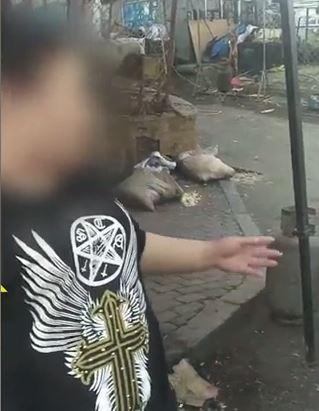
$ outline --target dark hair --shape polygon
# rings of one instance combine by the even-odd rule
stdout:
[[[43,13],[25,9],[15,9],[6,3],[2,8],[1,23],[1,65],[2,75],[5,80],[26,81],[34,75],[38,67],[45,59],[58,52],[68,48],[71,44],[71,39],[67,31],[63,22],[58,20],[52,16]]]

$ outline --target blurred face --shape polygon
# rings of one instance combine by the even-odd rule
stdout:
[[[41,172],[47,170],[65,175],[78,170],[85,166],[89,157],[91,142],[91,133],[94,116],[94,102],[88,90],[87,73],[84,64],[76,56],[61,53],[44,62],[33,80],[24,85],[6,86],[2,100],[2,120],[4,124],[3,137],[3,161],[14,161],[13,153],[30,166],[35,167]]]

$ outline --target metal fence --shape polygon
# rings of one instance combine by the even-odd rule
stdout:
[[[294,2],[296,31],[297,35],[298,49],[298,59],[301,64],[319,64],[319,1],[306,1],[296,0]],[[279,3],[274,1],[268,2],[266,0],[265,26],[267,30],[281,36],[281,19]],[[259,22],[263,22],[262,10],[259,10]]]
[[[218,18],[233,19],[235,23],[248,25],[252,24],[259,28],[258,40],[241,53],[243,63],[240,72],[258,74],[263,68],[270,72],[268,77],[270,85],[278,84],[278,88],[284,89],[284,85],[278,82],[284,83],[282,48],[282,32],[280,8],[278,0],[229,0],[215,1],[191,0],[193,8],[196,12],[197,3],[201,8],[197,8],[204,13],[202,17],[218,19]],[[110,31],[110,26],[116,22],[132,30],[149,26],[155,23],[162,23],[166,21],[163,4],[170,5],[169,0],[117,0],[111,1],[103,0],[13,0],[13,3],[26,3],[56,11],[65,17],[69,15],[68,10],[72,7],[78,9],[79,18],[84,17],[97,33],[104,35]],[[319,0],[294,0],[296,33],[297,33],[299,69],[301,87],[302,91],[313,90],[318,91],[319,65]],[[184,0],[179,0],[180,10]],[[215,4],[214,8],[210,9],[210,4]],[[204,11],[204,4],[209,6]],[[263,43],[266,43],[265,50],[263,50]]]
[[[279,0],[250,0],[245,1],[239,0],[223,0],[217,9],[212,11],[208,10],[208,18],[212,13],[214,18],[220,18],[233,19],[235,23],[250,24],[266,29],[266,40],[281,40],[281,20]],[[319,0],[291,0],[294,4],[296,29],[298,40],[298,54],[299,62],[303,64],[319,63]],[[193,4],[195,4],[196,0],[193,0]]]
[[[308,1],[294,0],[295,21],[297,40],[299,85],[303,104],[309,108],[311,104],[309,102],[312,96],[319,95],[319,1]],[[282,25],[279,1],[265,1],[263,9],[262,6],[258,11],[258,16],[259,26],[265,27],[265,40],[267,44],[265,56],[267,71],[266,75],[268,90],[271,94],[285,94],[285,77],[284,66],[279,64],[278,58],[282,59]],[[281,56],[277,56],[280,50]]]
[[[92,0],[87,2],[89,12],[91,15],[91,21],[96,30],[101,34],[109,32],[112,24],[119,23],[129,29],[137,31],[141,28],[146,28],[155,23],[163,23],[164,19],[164,14],[163,3],[161,0],[157,1],[139,0],[127,0],[108,2],[101,0]]]
[[[163,23],[163,1],[156,1],[134,0],[136,1],[128,0],[123,0],[123,21],[125,25],[130,27],[149,26],[155,23]]]

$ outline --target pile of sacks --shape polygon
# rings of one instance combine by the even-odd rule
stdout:
[[[198,147],[196,150],[184,152],[177,157],[176,162],[158,152],[154,152],[145,160],[135,166],[134,173],[127,179],[118,186],[116,193],[118,197],[126,206],[150,211],[154,211],[157,204],[164,202],[181,198],[184,192],[171,173],[177,169],[185,177],[197,182],[205,183],[209,181],[230,178],[235,174],[235,170],[224,163],[217,156],[218,152],[217,148],[204,150]]]

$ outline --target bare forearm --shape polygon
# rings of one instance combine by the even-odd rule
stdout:
[[[213,257],[211,251],[211,242],[193,240],[181,239],[166,237],[150,233],[147,234],[146,244],[141,263],[143,273],[148,274],[164,274],[187,273],[205,271],[213,265]]]
[[[274,267],[278,264],[277,260],[282,255],[279,251],[271,249],[270,246],[274,239],[270,237],[226,237],[221,239],[209,241],[201,241],[173,238],[147,233],[145,249],[141,261],[141,267],[144,274],[163,274],[186,273],[205,271],[211,268],[215,267],[226,272],[232,272],[257,276],[264,276],[266,267]]]

